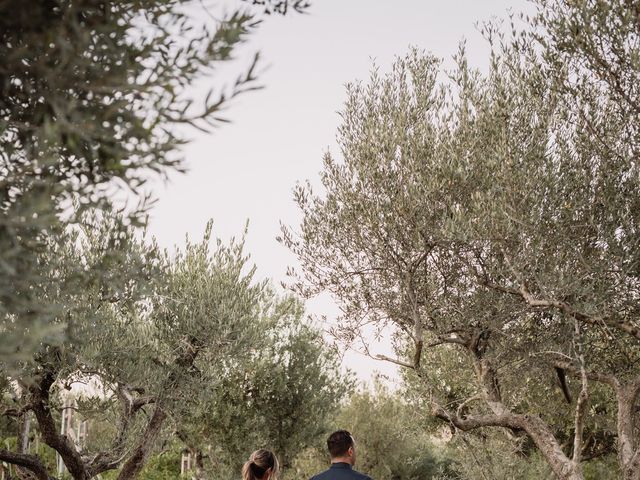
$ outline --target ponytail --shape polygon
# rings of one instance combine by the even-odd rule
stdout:
[[[271,474],[270,479],[276,480],[279,468],[277,457],[267,449],[259,449],[252,453],[248,461],[243,465],[242,472],[242,480],[262,480],[268,470],[271,469]]]

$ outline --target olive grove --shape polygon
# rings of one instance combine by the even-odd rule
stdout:
[[[234,478],[238,462],[254,442],[276,448],[285,459],[296,454],[298,448],[324,431],[325,419],[349,387],[349,381],[338,372],[335,355],[327,349],[317,331],[302,323],[304,310],[295,299],[277,297],[267,283],[254,281],[255,268],[248,266],[242,242],[212,245],[210,224],[201,243],[188,242],[184,249],[172,255],[159,251],[152,242],[136,238],[134,228],[122,228],[118,219],[90,217],[85,220],[86,229],[70,231],[66,240],[52,246],[47,255],[58,259],[57,282],[45,283],[37,293],[40,299],[60,301],[67,309],[63,318],[69,335],[63,344],[43,345],[34,357],[0,385],[0,414],[12,420],[17,439],[14,449],[0,448],[0,460],[16,466],[22,478],[52,479],[56,476],[55,467],[29,449],[34,437],[60,456],[69,475],[75,479],[89,479],[113,470],[119,480],[136,478],[161,444],[178,439],[197,456],[198,478],[208,478],[207,471]],[[81,384],[89,385],[73,408],[96,429],[90,443],[83,444],[60,430],[65,391]],[[88,272],[98,272],[87,284]],[[300,421],[314,417],[314,423]]]
[[[457,432],[496,427],[525,454],[535,447],[559,479],[582,479],[584,462],[599,456],[617,454],[618,475],[628,480],[640,478],[640,414],[639,228],[640,212],[640,6],[635,2],[620,0],[610,2],[539,0],[537,13],[507,36],[496,23],[482,27],[491,48],[490,67],[486,75],[469,67],[462,45],[454,69],[443,73],[439,59],[417,50],[397,59],[389,73],[373,72],[368,83],[350,83],[338,133],[340,159],[328,152],[321,175],[322,191],[317,194],[308,183],[296,188],[295,197],[304,217],[299,228],[284,228],[282,239],[303,264],[292,286],[306,297],[328,290],[342,306],[339,334],[348,343],[359,337],[365,326],[393,326],[398,358],[378,357],[402,365],[422,388],[423,406]]]
[[[77,268],[111,274],[69,294],[63,288],[43,289],[39,294],[41,299],[55,298],[67,307],[64,318],[69,332],[67,341],[60,345],[43,345],[33,359],[14,375],[7,387],[15,405],[1,413],[14,416],[22,426],[33,412],[42,441],[61,455],[69,474],[76,479],[87,479],[111,469],[121,467],[118,479],[135,478],[169,419],[177,420],[222,372],[232,351],[237,359],[256,334],[256,318],[260,317],[262,286],[251,284],[251,277],[240,273],[245,261],[237,247],[219,248],[214,257],[208,256],[207,243],[187,246],[185,253],[168,265],[156,249],[134,240],[131,230],[118,231],[111,222],[88,229],[80,249],[74,241],[65,241],[66,250],[51,250],[51,254],[69,266],[69,273],[61,271],[58,281],[63,287],[77,278],[72,273]],[[93,394],[96,410],[115,410],[113,423],[118,426],[109,445],[103,451],[89,452],[77,448],[70,437],[61,434],[55,414],[62,402],[58,392],[67,385],[94,380],[98,387]],[[25,442],[18,440],[18,452],[0,450],[0,458],[29,470],[39,478],[51,478],[55,472],[48,472],[37,457],[26,453]],[[86,322],[86,314],[92,314],[94,321]],[[153,411],[145,414],[148,405]]]
[[[150,177],[185,170],[181,150],[192,128],[208,131],[226,120],[222,112],[234,97],[260,87],[256,76],[257,53],[235,79],[221,80],[214,68],[229,60],[266,15],[305,11],[310,2],[299,0],[238,1],[225,15],[214,17],[204,2],[184,0],[103,1],[99,0],[26,2],[0,1],[0,311],[0,413],[3,433],[0,460],[21,478],[53,479],[58,473],[52,458],[57,454],[68,476],[85,480],[111,471],[121,479],[137,477],[160,443],[176,434],[177,427],[195,416],[232,376],[244,375],[263,344],[265,351],[276,341],[276,326],[287,324],[294,332],[302,311],[291,299],[277,298],[264,282],[255,282],[240,242],[210,248],[210,226],[202,243],[191,243],[173,255],[161,251],[142,231],[152,200],[145,188]],[[82,445],[61,430],[66,393],[82,383],[89,387],[73,410],[102,430],[101,440]],[[312,332],[285,340],[298,340],[300,352],[310,349],[317,353],[316,386],[324,388],[333,360]],[[201,98],[194,94],[196,82],[209,87]],[[330,407],[320,400],[315,404],[321,412]],[[305,436],[300,427],[290,433]]]

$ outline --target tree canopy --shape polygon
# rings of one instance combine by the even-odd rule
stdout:
[[[59,454],[73,479],[88,479],[115,469],[119,480],[136,478],[160,442],[176,436],[198,455],[209,453],[212,464],[202,461],[202,469],[229,470],[229,479],[236,473],[239,459],[253,443],[264,443],[279,452],[285,462],[324,431],[327,415],[333,411],[350,385],[338,370],[336,355],[326,348],[319,333],[303,322],[303,308],[294,298],[278,298],[266,282],[253,281],[255,269],[248,266],[241,241],[211,246],[211,223],[202,242],[188,242],[185,248],[170,256],[144,239],[137,239],[133,227],[119,229],[119,220],[99,217],[86,220],[92,227],[80,232],[70,232],[64,248],[53,249],[48,253],[69,269],[59,272],[58,289],[40,291],[41,298],[57,297],[69,310],[59,321],[67,325],[69,336],[65,344],[43,344],[33,359],[2,385],[2,414],[16,420],[18,451],[0,449],[0,458],[46,480],[55,475],[39,455],[29,453],[22,432],[27,432],[33,414],[38,424],[31,427],[46,445]],[[85,446],[60,431],[60,415],[67,392],[83,384],[89,385],[76,399],[78,413],[102,432]],[[67,283],[74,283],[77,268],[102,274],[87,285],[82,275],[83,289],[66,289]],[[301,422],[313,417],[313,423]]]
[[[255,282],[239,242],[210,248],[210,225],[202,243],[191,243],[173,256],[161,251],[141,230],[151,202],[144,185],[152,175],[185,170],[181,152],[189,127],[207,131],[227,120],[220,113],[236,95],[259,88],[255,72],[258,54],[245,70],[225,84],[213,69],[230,58],[266,15],[306,11],[308,1],[239,1],[228,13],[216,20],[204,3],[185,0],[163,0],[108,2],[87,0],[78,2],[48,1],[33,5],[13,0],[0,4],[0,210],[0,364],[3,420],[16,437],[0,449],[0,459],[16,466],[20,475],[48,479],[55,475],[49,456],[56,451],[71,477],[83,480],[116,469],[120,479],[137,477],[157,444],[221,388],[222,384],[256,358],[255,347],[265,331],[284,321],[291,299],[277,299],[265,282]],[[82,383],[90,384],[77,409],[104,429],[104,441],[81,445],[60,430],[68,390]],[[317,354],[314,380],[324,381],[333,361],[320,344],[315,332],[299,330],[294,356],[308,348]],[[205,97],[193,97],[195,81],[212,83]],[[28,451],[33,430],[47,448]],[[308,397],[320,409],[329,407]]]
[[[338,135],[341,156],[325,155],[320,194],[302,184],[294,195],[304,217],[298,231],[284,229],[283,241],[295,252],[303,266],[293,287],[306,296],[329,290],[342,306],[341,333],[350,342],[365,324],[396,326],[399,358],[389,359],[424,379],[424,394],[434,415],[462,431],[499,426],[516,442],[528,436],[559,478],[583,478],[582,461],[592,456],[593,438],[603,438],[613,429],[621,476],[632,480],[640,476],[637,401],[640,390],[638,300],[639,235],[638,104],[640,10],[626,2],[542,2],[525,30],[507,38],[496,24],[485,25],[484,32],[493,49],[487,75],[470,68],[462,45],[454,70],[443,76],[439,60],[416,49],[397,59],[388,75],[374,70],[368,83],[349,84]],[[551,421],[558,411],[536,396],[556,373],[571,407],[564,412],[570,441],[562,440],[567,431]],[[436,351],[456,350],[467,381],[454,397],[435,379],[462,375]],[[604,418],[592,409],[599,397]]]
[[[246,40],[259,24],[264,13],[285,13],[289,10],[304,11],[308,2],[272,1],[240,2],[227,14],[216,21],[203,3],[188,0],[64,1],[27,2],[8,0],[0,6],[0,170],[0,361],[7,364],[28,358],[41,340],[64,339],[64,325],[50,321],[64,306],[41,301],[31,286],[52,280],[57,265],[37,263],[40,254],[67,223],[75,223],[84,208],[127,209],[126,221],[142,225],[151,202],[143,184],[153,175],[185,170],[180,149],[187,139],[182,125],[207,130],[225,121],[220,111],[237,95],[259,87],[255,72],[257,54],[249,67],[226,85],[213,72],[214,67],[232,58],[237,46]],[[191,85],[206,77],[211,86],[205,98],[194,97]],[[129,205],[113,199],[129,197]]]

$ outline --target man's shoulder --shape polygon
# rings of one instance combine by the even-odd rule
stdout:
[[[367,475],[364,474],[355,470],[351,470],[350,473],[351,474],[350,478],[356,480],[354,479],[361,480],[372,480],[372,478]]]
[[[360,480],[373,480],[372,478],[367,475],[361,473],[356,471],[353,472],[358,475],[357,476],[353,478],[356,478]]]
[[[344,478],[347,478],[355,480],[373,480],[372,478],[355,470],[349,470],[348,473],[344,473]],[[310,478],[310,480],[331,480],[337,472],[330,470],[332,469],[328,469]]]

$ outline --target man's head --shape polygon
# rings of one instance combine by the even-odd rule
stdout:
[[[351,434],[345,430],[338,430],[330,435],[327,441],[328,448],[331,458],[332,463],[343,462],[355,465],[356,457],[355,446],[355,442]]]

